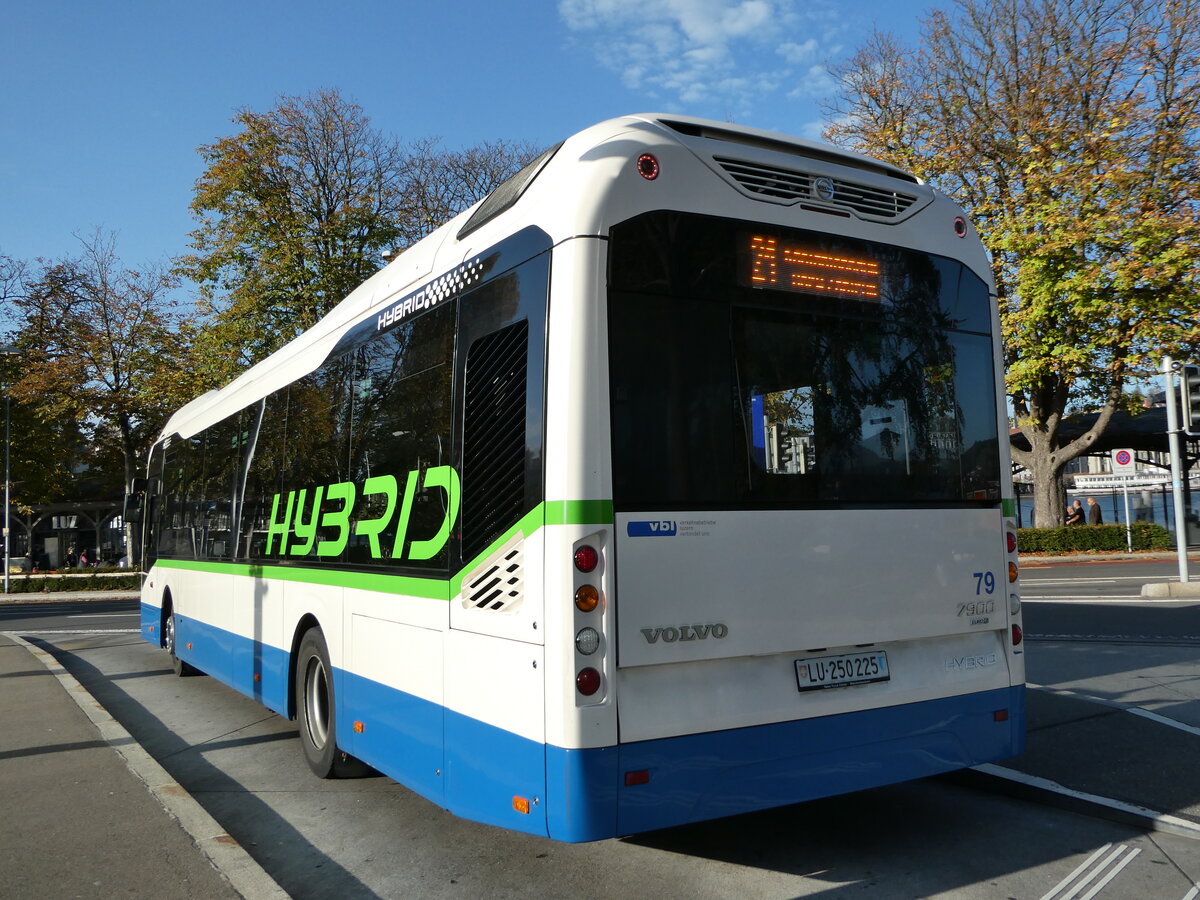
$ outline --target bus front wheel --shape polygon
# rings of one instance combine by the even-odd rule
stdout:
[[[295,675],[296,715],[301,745],[307,762],[313,773],[322,778],[347,778],[369,774],[374,771],[337,747],[335,737],[335,695],[333,685],[333,672],[326,643],[321,630],[314,627],[306,632],[299,645]]]

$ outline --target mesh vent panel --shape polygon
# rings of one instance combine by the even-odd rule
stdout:
[[[463,498],[463,559],[470,560],[507,528],[514,524],[525,511],[526,389],[528,354],[528,321],[521,321],[477,340],[468,349],[465,378],[464,435],[462,464]]]

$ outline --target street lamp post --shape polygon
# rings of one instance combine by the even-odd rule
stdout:
[[[5,426],[4,517],[3,530],[4,552],[3,591],[6,596],[10,591],[10,567],[11,563],[10,552],[10,464],[11,450],[10,427],[11,398],[7,382],[5,386]],[[0,345],[0,356],[10,356],[17,355],[19,351],[10,345]]]

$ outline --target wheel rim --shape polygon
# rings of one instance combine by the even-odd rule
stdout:
[[[321,659],[313,655],[307,663],[304,683],[305,687],[305,723],[312,744],[318,749],[323,749],[328,739],[329,723],[328,683],[325,668]]]
[[[173,613],[167,616],[164,628],[164,646],[168,653],[174,656],[175,646],[175,623]]]

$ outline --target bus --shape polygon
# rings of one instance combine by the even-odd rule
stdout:
[[[479,203],[396,257],[311,328],[222,388],[197,398],[171,416],[150,453],[143,512],[142,636],[169,653],[177,673],[206,672],[297,723],[303,753],[317,777],[377,770],[460,817],[575,843],[739,814],[950,771],[1020,753],[1024,740],[1024,679],[1015,514],[1003,397],[1000,334],[988,256],[961,208],[917,178],[886,163],[781,134],[683,116],[643,114],[604,121],[550,148]]]

